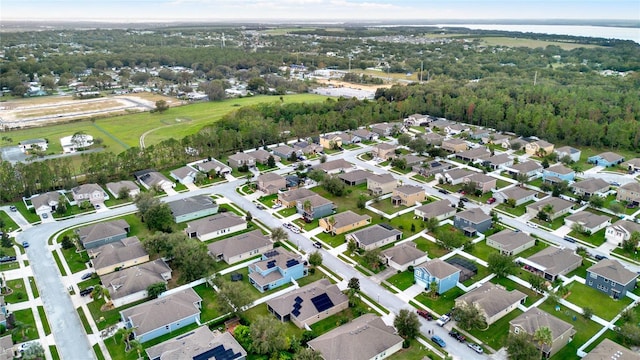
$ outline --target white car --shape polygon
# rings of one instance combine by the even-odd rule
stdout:
[[[277,204],[272,205],[272,209],[277,209],[283,206],[282,205],[282,204],[277,203]]]
[[[294,226],[291,226],[289,229],[293,232],[297,234],[300,234],[301,230],[300,232],[300,229]]]
[[[446,315],[442,315],[436,322],[438,326],[442,327],[452,319],[450,317]]]

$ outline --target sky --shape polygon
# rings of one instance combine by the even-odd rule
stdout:
[[[434,20],[441,19],[599,19],[640,20],[640,0],[541,0],[537,1],[523,0],[0,0],[0,20],[95,20],[137,22],[158,20],[173,21],[195,20],[214,21],[225,21],[246,20],[267,22],[280,20],[303,21],[389,20],[408,19]]]

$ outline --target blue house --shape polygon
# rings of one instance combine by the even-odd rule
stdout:
[[[270,251],[263,254],[261,260],[255,263],[249,265],[248,270],[250,283],[257,288],[261,293],[288,283],[292,280],[296,280],[308,274],[303,262],[302,256],[288,252],[281,247]]]
[[[625,268],[621,263],[616,260],[608,259],[604,259],[587,269],[586,284],[591,287],[607,294],[615,299],[620,299],[625,297],[626,293],[634,290],[636,283],[637,274]]]
[[[624,156],[611,152],[605,152],[600,154],[592,156],[588,158],[588,163],[594,164],[598,166],[609,167],[618,165],[624,161]]]
[[[6,307],[6,303],[4,299],[4,296],[0,296],[0,325],[4,326],[6,330],[7,326],[7,318],[8,312]]]
[[[96,248],[103,245],[119,241],[127,237],[130,229],[129,224],[124,220],[121,219],[98,223],[80,228],[75,230],[78,235],[80,241],[85,248],[88,249]]]
[[[559,183],[560,182],[565,181],[569,182],[575,180],[575,171],[567,167],[562,164],[558,164],[543,170],[543,174],[542,175],[543,181],[555,183]]]
[[[298,214],[302,214],[304,219],[313,220],[322,218],[330,215],[335,213],[335,204],[329,200],[317,194],[312,194],[314,195],[297,200],[296,205]]]
[[[484,212],[481,208],[472,208],[461,212],[454,215],[454,227],[463,231],[466,236],[475,236],[477,232],[483,233],[489,229],[492,225],[492,217]]]
[[[416,283],[424,287],[425,290],[429,289],[434,281],[437,285],[437,293],[442,294],[454,287],[455,287],[459,280],[460,270],[456,267],[437,258],[417,266],[414,270],[414,279]]]
[[[153,339],[192,324],[200,322],[201,304],[202,300],[198,294],[191,288],[172,293],[168,295],[162,295],[158,298],[127,309],[120,312],[121,318],[124,323],[126,328],[133,328],[135,338],[142,343]]]

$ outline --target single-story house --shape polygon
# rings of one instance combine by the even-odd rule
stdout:
[[[640,204],[640,183],[634,181],[625,184],[619,187],[617,191],[616,199],[619,201],[626,201],[630,203]]]
[[[86,134],[79,134],[71,135],[60,138],[60,142],[64,153],[72,153],[86,149],[94,144],[94,139],[92,135]]]
[[[367,225],[371,223],[371,217],[368,215],[361,215],[350,210],[319,219],[319,227],[323,228],[325,233],[330,233],[334,235],[338,235]]]
[[[242,230],[247,229],[247,223],[245,219],[231,212],[224,212],[187,223],[187,226],[184,232],[191,238],[196,238],[201,241],[206,241]]]
[[[441,146],[440,146],[443,150],[455,153],[466,151],[468,148],[467,142],[461,139],[455,138],[449,138],[451,139],[447,139],[443,140]]]
[[[71,191],[74,201],[78,205],[83,202],[88,201],[92,204],[97,204],[102,203],[109,198],[105,191],[97,184],[92,183],[88,184],[85,184],[72,188]]]
[[[444,128],[445,132],[449,135],[455,135],[459,134],[463,132],[470,131],[470,127],[465,124],[458,123],[454,123],[449,125]]]
[[[421,165],[426,159],[426,157],[417,155],[409,154],[404,154],[397,157],[401,160],[405,160],[403,161],[405,162],[407,167],[411,167]]]
[[[552,153],[554,149],[554,144],[548,142],[544,140],[536,140],[526,144],[524,149],[526,154],[533,155],[540,155],[544,156],[548,155]]]
[[[542,176],[543,180],[548,182],[555,183],[565,181],[569,182],[574,181],[575,177],[575,172],[573,169],[569,168],[562,164],[557,164],[542,170]]]
[[[582,360],[600,360],[611,359],[615,357],[618,360],[637,360],[638,354],[635,352],[607,338],[604,338],[598,345],[582,358]]]
[[[316,193],[308,189],[304,188],[297,189],[289,190],[284,192],[278,193],[278,203],[282,204],[282,206],[287,208],[296,206],[296,203],[301,199],[307,198],[316,194]]]
[[[542,200],[535,202],[526,206],[526,212],[533,216],[537,216],[540,211],[544,210],[547,205],[551,206],[550,207],[550,212],[546,215],[548,215],[551,221],[561,216],[570,212],[574,203],[557,197],[552,197],[550,196]]]
[[[259,163],[265,165],[269,162],[268,161],[269,157],[273,157],[275,162],[279,162],[281,160],[279,156],[271,154],[271,153],[262,149],[261,149],[256,150],[251,152],[246,153],[250,156],[256,161],[254,162]]]
[[[525,269],[537,274],[550,281],[555,281],[558,276],[567,274],[579,267],[582,263],[582,257],[575,254],[573,250],[560,248],[554,246],[550,246],[525,259],[519,259],[523,263]]]
[[[504,168],[509,167],[513,165],[513,160],[506,152],[501,154],[495,155],[490,157],[483,162],[483,166],[489,166],[493,170],[501,169]]]
[[[520,231],[516,232],[508,228],[486,238],[486,245],[499,250],[502,255],[514,256],[523,251],[534,246],[536,242],[534,238]]]
[[[488,129],[484,128],[475,128],[474,130],[470,132],[469,137],[470,138],[474,140],[480,140],[484,138],[488,138],[490,136],[490,132]]]
[[[463,179],[464,184],[474,183],[476,185],[475,188],[483,193],[483,194],[492,191],[497,185],[497,179],[493,177],[486,175],[482,173],[475,173],[468,176]]]
[[[523,304],[527,297],[527,295],[518,290],[507,291],[504,287],[496,285],[490,282],[485,283],[461,296],[455,300],[455,307],[458,308],[464,306],[473,306],[477,308],[485,318],[487,325],[491,325],[518,307],[519,304]]]
[[[605,152],[600,154],[592,156],[588,158],[587,162],[594,164],[598,166],[608,167],[615,166],[622,163],[624,160],[624,156],[611,152]]]
[[[236,169],[245,165],[250,168],[255,167],[256,163],[255,158],[246,153],[242,152],[237,152],[237,153],[229,156],[227,161],[229,166],[234,169]]]
[[[371,155],[378,158],[385,160],[388,160],[395,157],[396,156],[395,151],[397,147],[393,145],[386,143],[380,143],[373,146],[371,151]]]
[[[36,149],[40,151],[46,151],[48,148],[48,143],[46,139],[40,138],[36,138],[38,139],[30,139],[24,140],[19,142],[18,145],[23,153],[25,153],[32,149]]]
[[[564,220],[564,224],[572,228],[577,224],[585,230],[593,234],[602,229],[610,225],[611,225],[611,218],[608,216],[595,214],[587,211],[580,211],[568,216]]]
[[[525,333],[530,336],[531,340],[538,349],[542,346],[543,358],[549,358],[555,354],[568,343],[572,341],[573,337],[576,332],[572,325],[536,307],[532,307],[524,313],[509,322],[510,326],[509,332],[515,334]],[[552,336],[552,340],[551,344],[542,344],[534,340],[533,338],[537,330],[543,327],[547,327],[550,331]]]
[[[281,145],[272,149],[274,155],[276,155],[283,159],[289,160],[292,156],[292,154],[296,153],[297,154],[295,150],[290,146],[286,145]]]
[[[331,201],[315,193],[308,197],[300,199],[296,202],[297,212],[303,216],[303,218],[313,220],[328,216],[335,213],[336,205]]]
[[[379,135],[378,134],[373,132],[366,129],[359,129],[351,131],[351,135],[359,137],[362,141],[373,141],[377,139],[378,139]]]
[[[260,230],[254,230],[211,243],[207,246],[209,255],[218,261],[223,260],[228,264],[232,264],[249,259],[249,258],[266,252],[273,249],[273,244],[268,236],[263,235]]]
[[[411,185],[403,185],[394,189],[393,188],[391,199],[393,205],[397,206],[401,205],[410,207],[415,205],[425,200],[426,198],[426,193],[423,187]]]
[[[415,266],[423,263],[428,260],[428,254],[418,248],[414,242],[406,242],[389,248],[381,252],[381,257],[386,265],[391,267],[399,271],[403,271],[407,270],[409,266]]]
[[[484,212],[481,208],[471,208],[454,215],[454,227],[455,227],[461,230],[468,236],[475,236],[477,232],[483,233],[492,226],[492,217]]]
[[[608,226],[605,232],[605,237],[606,241],[617,246],[622,246],[623,241],[628,240],[634,232],[640,232],[640,224],[626,220],[621,220]]]
[[[198,171],[193,168],[189,166],[184,166],[170,171],[170,176],[174,179],[179,183],[184,184],[191,184],[195,182],[196,174],[197,176]]]
[[[183,290],[143,303],[127,309],[120,312],[121,318],[124,323],[126,328],[134,329],[133,333],[136,340],[142,343],[153,339],[189,325],[200,322],[201,305],[202,299],[191,287]]]
[[[367,171],[358,169],[347,173],[342,173],[337,175],[340,179],[344,181],[348,185],[353,186],[362,184],[367,182],[368,177],[375,175],[371,172]]]
[[[342,172],[347,172],[352,171],[356,169],[355,165],[341,158],[335,160],[329,161],[312,166],[311,169],[318,169],[323,171],[329,174],[334,174]]]
[[[580,160],[581,154],[581,150],[568,146],[562,146],[564,147],[557,148],[553,151],[558,155],[558,159],[562,159],[566,157],[570,158],[572,162],[577,162]]]
[[[462,184],[465,178],[474,174],[476,172],[463,168],[456,168],[446,171],[435,176],[437,180],[443,179],[447,183],[454,185]]]
[[[314,155],[319,153],[323,151],[323,146],[315,143],[311,143],[306,141],[300,141],[293,144],[293,147],[296,152],[300,154],[301,153],[305,155]]]
[[[507,202],[508,199],[515,199],[515,206],[519,206],[530,201],[535,201],[537,192],[526,188],[518,187],[512,187],[495,193],[494,192],[493,197],[497,199],[497,201],[502,203]]]
[[[429,123],[429,126],[433,131],[440,130],[444,131],[445,128],[450,126],[454,124],[454,122],[447,120],[443,118],[440,118],[436,120]]]
[[[331,283],[328,279],[321,279],[312,283],[279,296],[271,299],[266,302],[268,311],[274,315],[279,320],[283,322],[290,321],[300,328],[305,328],[310,326],[349,307],[349,299],[336,285]]]
[[[437,146],[442,146],[442,144],[445,138],[444,136],[437,133],[431,132],[423,135],[422,136],[422,137],[428,145]]]
[[[413,166],[412,171],[426,177],[435,176],[455,167],[451,164],[446,162],[435,161],[431,161],[431,162]]]
[[[160,187],[164,191],[170,188],[175,188],[176,184],[161,173],[150,169],[142,170],[134,173],[135,177],[142,186],[146,189],[150,189],[156,186]]]
[[[124,220],[121,219],[104,222],[102,222],[86,226],[74,230],[78,235],[80,241],[85,249],[90,249],[121,240],[127,237],[127,235],[130,229],[129,224]]]
[[[625,297],[627,292],[633,291],[635,287],[638,274],[625,268],[619,261],[611,259],[603,259],[598,262],[587,269],[586,281],[586,285],[605,293],[615,299],[621,299]]]
[[[307,275],[307,273],[302,256],[286,251],[284,248],[280,247],[262,254],[261,260],[251,264],[248,267],[249,280],[252,285],[257,288],[261,293],[278,287]]]
[[[287,189],[287,183],[286,179],[279,174],[272,172],[262,174],[257,177],[257,189],[268,195],[275,194],[281,189]]]
[[[173,218],[176,223],[180,223],[216,214],[218,211],[218,204],[211,197],[204,195],[198,195],[190,197],[176,200],[167,203],[172,212]]]
[[[137,237],[133,236],[95,248],[87,250],[92,265],[97,275],[102,275],[110,273],[120,269],[131,267],[149,261],[149,255]]]
[[[426,221],[427,219],[434,218],[439,221],[441,221],[452,216],[456,214],[456,209],[450,201],[446,199],[443,199],[423,205],[419,207],[414,210],[414,214],[419,217]]]
[[[609,183],[599,178],[587,178],[587,179],[573,183],[570,186],[573,190],[575,194],[588,198],[594,195],[602,196],[602,197],[606,196],[606,192],[609,191]]]
[[[126,189],[128,192],[128,197],[131,199],[135,198],[136,196],[140,194],[140,188],[133,181],[127,180],[122,180],[124,181],[110,182],[106,184],[107,189],[113,196],[117,200],[120,196],[120,192],[124,190],[121,189]]]
[[[402,132],[406,129],[402,123],[388,123],[379,123],[370,125],[370,130],[375,133],[376,133],[380,136],[389,136],[396,132]]]
[[[371,313],[367,313],[316,338],[308,342],[308,346],[312,349],[321,353],[322,359],[327,360],[360,359],[384,359],[391,356],[402,349],[403,338],[399,336],[394,328],[385,324],[382,318]]]
[[[367,188],[372,194],[376,195],[380,195],[390,193],[397,187],[398,181],[390,174],[387,173],[383,174],[374,174],[368,177],[367,178]]]
[[[543,168],[541,164],[535,161],[529,160],[510,166],[507,170],[512,176],[525,175],[529,179],[537,175],[542,172]]]
[[[161,259],[144,263],[99,276],[104,287],[108,289],[110,297],[115,307],[119,307],[148,297],[147,288],[151,285],[158,283],[167,283],[171,278],[171,268]]]
[[[491,151],[487,148],[483,146],[478,147],[474,148],[464,151],[455,153],[455,158],[459,159],[465,162],[481,162],[490,158],[491,156]]]
[[[640,158],[634,158],[624,162],[621,165],[629,171],[634,171],[632,172],[640,171]]]
[[[64,195],[56,191],[52,191],[46,193],[32,196],[30,200],[36,214],[39,215],[46,213],[50,213],[56,210],[59,204],[60,198]]]
[[[347,234],[345,238],[347,242],[353,240],[358,247],[366,250],[370,250],[402,239],[402,231],[395,229],[387,224],[375,224],[375,225]]]
[[[209,159],[211,160],[206,160],[192,164],[197,170],[207,174],[211,176],[211,175],[215,175],[222,176],[226,174],[230,174],[232,172],[232,168],[215,159]]]
[[[247,355],[246,350],[236,341],[231,332],[227,331],[221,332],[217,330],[212,331],[205,325],[187,333],[165,341],[157,345],[145,349],[145,352],[150,360],[175,359],[222,359],[245,360]]]
[[[438,258],[435,258],[417,266],[414,269],[414,278],[417,284],[424,287],[426,291],[431,288],[432,283],[435,283],[437,289],[430,289],[440,294],[442,294],[454,287],[455,287],[459,280],[460,273],[460,269]]]

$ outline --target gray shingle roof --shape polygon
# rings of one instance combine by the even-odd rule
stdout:
[[[190,222],[187,225],[186,232],[189,233],[206,234],[246,223],[246,220],[233,213],[229,212],[221,213]]]
[[[419,207],[414,210],[415,213],[423,213],[425,218],[434,218],[443,215],[452,211],[456,211],[451,207],[452,203],[446,199],[436,201]]]
[[[616,343],[609,339],[605,338],[602,342],[587,354],[582,360],[636,360],[640,359],[640,355],[639,354],[628,349],[619,344]]]
[[[547,205],[551,205],[553,208],[552,213],[556,213],[572,207],[575,203],[556,197],[548,197],[540,201],[535,202],[527,206],[527,208],[530,208],[536,211],[540,211]]]
[[[226,258],[232,257],[249,252],[249,251],[261,248],[271,244],[270,238],[264,235],[260,230],[256,230],[240,234],[229,238],[214,242],[207,246],[210,254],[214,257],[221,253]]]
[[[93,267],[96,269],[100,269],[118,264],[144,256],[148,254],[137,237],[133,236],[120,240],[120,241],[104,245],[94,249],[87,250],[92,259]]]
[[[427,255],[424,251],[421,250],[416,247],[415,243],[411,242],[407,242],[394,246],[382,251],[381,254],[387,258],[400,265],[408,264]]]
[[[366,246],[371,245],[388,238],[403,233],[396,229],[388,229],[378,224],[374,225],[351,233],[348,235],[354,237],[357,241]]]
[[[603,259],[586,270],[589,272],[594,273],[620,284],[625,285],[637,278],[637,274],[625,268],[621,263],[616,260],[610,259]]]
[[[81,241],[85,246],[95,241],[98,241],[110,237],[121,235],[126,235],[129,224],[124,220],[121,219],[98,223],[80,228],[77,231]]]
[[[267,172],[269,173],[265,173],[258,176],[257,180],[260,182],[269,182],[284,179],[284,177],[274,172]]]
[[[240,354],[240,358],[246,357],[247,353],[245,349],[236,341],[229,331],[220,332],[216,331],[212,332],[208,326],[201,326],[194,330],[146,349],[147,356],[152,360],[190,360],[195,359],[218,346],[222,346],[224,351],[230,351],[233,355]]]
[[[420,193],[425,192],[424,188],[420,187],[421,186],[409,185],[404,185],[394,189],[394,193],[399,193],[407,195],[419,194]]]
[[[623,159],[623,156],[616,153],[610,152],[605,152],[598,155],[601,158],[607,161],[608,162],[614,162],[619,161]]]
[[[542,266],[545,272],[553,275],[557,275],[578,262],[582,261],[581,257],[577,255],[571,250],[558,248],[553,246],[550,246],[527,258],[528,261]]]
[[[318,169],[322,170],[326,172],[339,169],[352,169],[355,165],[343,159],[338,159],[336,160],[328,161],[324,163],[319,164],[312,167],[314,169]]]
[[[49,207],[51,203],[52,204],[58,204],[61,194],[55,191],[51,191],[43,194],[38,195],[30,200],[35,209],[37,209],[43,206]]]
[[[524,162],[512,165],[510,168],[517,171],[521,173],[528,173],[535,170],[541,170],[543,169],[542,165],[537,162],[529,160]]]
[[[572,325],[535,307],[531,307],[530,309],[516,318],[510,321],[510,325],[517,326],[532,336],[538,328],[547,327],[551,330],[553,341],[557,340],[562,335],[573,328]]]
[[[436,277],[438,279],[443,279],[456,273],[460,271],[458,268],[444,261],[439,258],[435,258],[420,265],[417,267],[423,268],[432,276]]]
[[[343,180],[346,181],[351,182],[364,181],[368,178],[375,174],[368,171],[358,169],[347,173],[339,174],[338,177]]]
[[[640,192],[640,183],[639,183],[635,181],[627,183],[619,187],[619,189],[621,189],[634,192]]]
[[[532,195],[536,193],[536,191],[524,188],[518,187],[513,187],[508,189],[507,189],[500,192],[500,193],[504,194],[505,198],[508,199],[510,198],[516,200],[522,199]]]
[[[512,230],[506,229],[487,238],[500,244],[502,250],[510,251],[529,243],[535,241],[535,239],[528,235],[522,232],[515,232]]]
[[[117,195],[123,187],[130,191],[137,190],[140,188],[132,181],[128,180],[124,180],[122,181],[114,182],[110,182],[106,184],[107,189],[113,194]]]
[[[456,214],[454,217],[468,220],[470,222],[475,224],[479,224],[487,220],[491,220],[491,216],[487,214],[480,208],[472,208],[467,210],[466,210]]]
[[[594,228],[605,223],[610,222],[611,218],[607,216],[594,214],[590,212],[586,211],[580,211],[569,216],[564,219],[570,221],[576,222],[584,227],[589,229]]]
[[[599,178],[589,178],[584,180],[576,182],[571,185],[572,188],[578,188],[586,192],[592,193],[597,191],[604,190],[606,191],[609,187],[609,183]]]
[[[497,286],[490,282],[486,282],[481,286],[472,290],[456,299],[456,302],[460,301],[470,305],[474,305],[484,311],[488,317],[492,317],[503,311],[514,304],[516,304],[525,299],[527,295],[517,290],[508,291],[501,287]]]
[[[211,198],[207,196],[203,195],[197,195],[195,196],[189,197],[173,201],[167,203],[170,208],[172,213],[174,217],[176,217],[204,210],[217,208],[218,206],[215,201]]]
[[[298,189],[290,190],[280,194],[278,194],[278,197],[287,202],[297,201],[301,199],[315,195],[316,193],[308,189],[304,188],[300,188]]]
[[[574,172],[575,171],[567,167],[562,164],[556,164],[544,170],[544,172],[551,172],[563,175],[569,174]]]
[[[111,299],[117,299],[146,290],[148,286],[154,284],[162,282],[165,283],[168,279],[162,276],[171,273],[171,268],[161,259],[123,269],[119,271],[103,275],[100,278],[103,285],[108,288]]]

